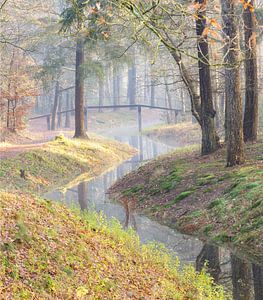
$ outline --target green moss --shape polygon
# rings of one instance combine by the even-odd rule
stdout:
[[[222,243],[226,243],[231,241],[231,237],[226,233],[223,232],[219,234],[214,237],[214,241],[217,243],[224,244]]]
[[[170,175],[166,176],[161,180],[159,180],[158,185],[160,189],[160,191],[168,192],[176,187],[178,183],[180,183],[182,179],[181,174],[183,171],[183,169],[178,167],[176,167],[168,174]]]
[[[163,206],[165,208],[169,208],[174,205],[186,198],[193,194],[195,192],[192,190],[190,191],[185,191],[181,193],[174,199],[170,201]]]
[[[253,189],[256,188],[261,187],[261,183],[257,182],[250,182],[252,183],[248,183],[247,186],[246,184],[244,188],[247,190]]]
[[[208,209],[212,209],[220,206],[224,206],[225,205],[225,201],[222,197],[221,199],[217,199],[213,201],[208,205]]]
[[[213,224],[208,224],[208,226],[207,224],[203,230],[204,233],[207,237],[212,230],[213,230],[214,226]]]
[[[131,196],[138,193],[144,189],[144,185],[142,184],[138,185],[137,185],[133,187],[122,191],[122,195],[125,196]]]
[[[196,182],[198,186],[204,186],[209,184],[213,184],[211,183],[215,182],[216,176],[212,174],[207,174],[197,179],[197,182]]]
[[[194,211],[187,215],[189,217],[193,219],[196,218],[200,217],[202,215],[202,211],[198,210]]]

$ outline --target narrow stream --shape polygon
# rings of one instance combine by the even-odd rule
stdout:
[[[108,198],[107,191],[115,182],[126,174],[136,169],[144,163],[160,155],[168,153],[174,150],[174,148],[165,144],[150,139],[144,136],[138,136],[134,135],[129,137],[125,136],[113,136],[114,139],[124,143],[127,143],[133,147],[139,149],[139,154],[110,171],[90,181],[78,183],[79,185],[69,189],[63,193],[58,189],[45,195],[45,198],[62,202],[68,205],[79,205],[82,210],[89,209],[94,209],[99,212],[103,212],[108,217],[118,219],[125,229],[130,226],[137,231],[142,243],[153,242],[162,243],[179,257],[182,264],[202,264],[206,259],[210,261],[211,272],[216,280],[225,285],[228,290],[232,290],[232,284],[237,294],[234,299],[259,299],[263,300],[263,290],[259,297],[255,297],[254,288],[256,292],[259,286],[263,286],[263,267],[253,265],[253,275],[251,270],[247,275],[241,272],[245,269],[247,262],[232,256],[231,257],[229,251],[219,248],[215,246],[205,245],[196,238],[182,234],[147,218],[146,216],[135,213],[130,205],[123,205],[113,202]],[[231,267],[241,270],[240,277],[233,277],[231,282]],[[251,298],[244,298],[243,294],[251,293]]]
[[[183,263],[193,263],[200,252],[202,248],[202,243],[197,239],[182,234],[151,220],[145,216],[133,213],[131,207],[124,207],[120,204],[110,201],[106,192],[115,182],[126,174],[136,169],[142,164],[160,155],[173,151],[174,148],[142,136],[135,136],[127,137],[123,136],[113,137],[120,142],[127,143],[133,147],[140,150],[139,154],[134,157],[130,160],[123,163],[111,171],[88,182],[82,182],[77,186],[71,188],[64,193],[58,190],[52,192],[45,195],[45,197],[52,200],[64,202],[68,205],[77,204],[83,209],[94,209],[99,212],[103,212],[109,218],[113,217],[117,218],[124,227],[131,226],[136,230],[140,238],[143,243],[153,241],[162,243],[175,252]]]

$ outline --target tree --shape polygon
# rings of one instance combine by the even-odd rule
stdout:
[[[198,43],[198,57],[195,57],[199,62],[200,74],[201,78],[200,83],[201,96],[194,79],[186,65],[184,64],[183,57],[186,51],[182,49],[182,45],[187,44],[187,34],[179,17],[183,15],[182,20],[187,14],[187,6],[178,6],[171,1],[164,1],[139,3],[131,0],[129,1],[125,0],[119,1],[122,8],[124,7],[129,13],[133,15],[140,25],[145,27],[164,45],[175,61],[179,69],[180,74],[189,94],[191,101],[191,107],[192,113],[201,127],[202,131],[202,154],[208,154],[216,150],[219,145],[219,140],[217,136],[214,121],[215,113],[212,100],[211,91],[211,81],[208,60],[209,60],[207,39],[204,34],[206,29],[205,17],[203,9],[204,1],[195,1],[202,4],[202,8],[199,12],[197,23]],[[180,27],[179,34],[176,31],[176,24]],[[210,79],[210,84],[206,85],[205,81]],[[193,57],[195,56],[190,53],[188,57]],[[174,28],[175,34],[171,28]],[[187,31],[189,27],[187,23]]]
[[[83,70],[84,60],[84,41],[80,36],[77,40],[76,51],[76,61],[75,82],[75,132],[74,137],[77,138],[83,138],[87,137],[85,127],[85,113],[84,92],[84,74]]]
[[[215,122],[216,110],[215,112],[213,103],[212,94],[212,87],[210,69],[208,41],[208,36],[206,22],[206,0],[196,0],[195,2],[197,5],[197,14],[196,25],[198,57],[199,75],[199,82],[201,102],[201,118],[202,140],[202,155],[208,154],[213,152],[219,148],[219,137],[217,136]]]
[[[56,119],[58,111],[59,99],[59,90],[60,84],[59,86],[59,82],[57,79],[55,86],[55,93],[53,106],[52,113],[51,126],[51,130],[55,130],[56,128]]]
[[[31,67],[33,66],[33,62],[27,57],[23,55],[22,51],[21,51],[11,46],[6,49],[9,53],[5,53],[5,62],[9,62],[6,65],[2,64],[2,73],[0,77],[1,81],[0,98],[1,112],[5,112],[5,117],[3,117],[5,123],[4,127],[9,130],[14,132],[18,130],[24,129],[25,125],[24,122],[24,118],[28,111],[33,105],[33,97],[37,96],[39,92],[36,86],[36,83],[33,78],[29,75]]]
[[[130,105],[134,105],[136,104],[137,86],[137,77],[136,58],[136,53],[135,49],[133,49],[132,54],[132,63],[129,69],[128,70],[128,80],[127,97]]]
[[[244,29],[245,53],[245,102],[244,125],[244,141],[256,141],[258,132],[258,85],[257,62],[257,52],[256,29],[256,18],[254,10],[254,0],[244,0],[244,9],[243,13]]]
[[[76,59],[75,82],[75,138],[87,138],[84,121],[85,114],[84,91],[84,60],[85,62],[84,53],[85,43],[97,41],[100,38],[107,38],[108,34],[106,28],[106,20],[109,15],[108,12],[107,1],[103,0],[100,1],[96,0],[87,1],[83,0],[73,0],[69,1],[70,5],[61,13],[61,26],[62,24],[61,32],[73,32],[77,36],[76,41]]]
[[[243,139],[242,112],[241,89],[240,83],[241,81],[240,75],[239,44],[236,10],[236,2],[233,0],[221,0],[222,14],[223,24],[225,53],[224,57],[225,63],[225,82],[226,104],[226,119],[225,123],[226,129],[227,157],[227,166],[232,166],[244,163],[244,143]]]

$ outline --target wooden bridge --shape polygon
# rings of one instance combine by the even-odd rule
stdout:
[[[86,106],[85,109],[85,124],[86,130],[88,127],[88,111],[94,110],[98,110],[113,109],[115,110],[123,108],[134,109],[138,110],[137,111],[137,115],[138,129],[141,134],[142,130],[142,109],[145,108],[157,110],[172,111],[177,114],[182,111],[181,110],[170,108],[157,106],[153,106],[141,104],[136,104],[132,105],[115,105],[95,106]],[[51,113],[49,114],[41,115],[30,118],[29,117],[29,121],[34,120],[45,118],[46,118],[47,124],[47,129],[51,131],[51,121],[52,115]],[[57,117],[64,114],[75,112],[75,108],[70,110],[66,110],[59,112],[57,112]]]

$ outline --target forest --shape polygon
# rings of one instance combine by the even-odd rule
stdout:
[[[206,299],[263,300],[263,8],[263,0],[44,0],[0,0],[0,299],[175,299]]]

